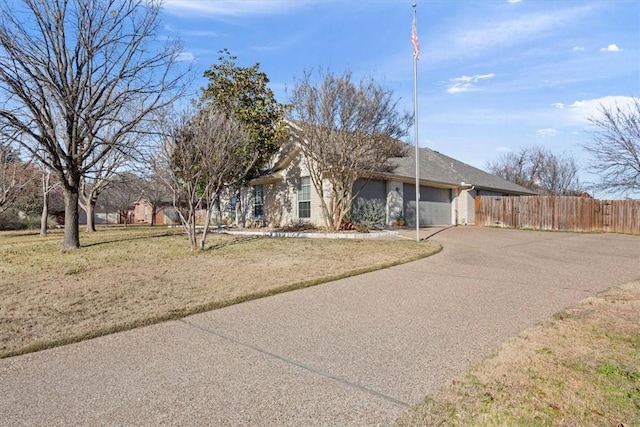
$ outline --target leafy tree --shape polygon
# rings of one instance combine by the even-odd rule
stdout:
[[[284,119],[288,106],[278,102],[268,85],[269,80],[266,74],[259,69],[259,62],[247,68],[236,64],[237,57],[232,55],[226,49],[220,51],[219,62],[204,72],[204,76],[209,79],[209,84],[202,90],[200,110],[214,110],[238,121],[247,130],[249,137],[248,144],[234,154],[243,166],[235,171],[236,176],[228,178],[228,185],[239,188],[258,176],[268,162],[278,150],[287,134]]]
[[[590,118],[590,122],[597,128],[592,133],[593,140],[583,144],[584,149],[591,153],[592,159],[589,164],[590,170],[600,176],[600,181],[597,185],[598,189],[620,194],[640,192],[640,98],[635,97],[627,108],[619,106],[607,107],[601,104],[599,116]]]
[[[517,152],[510,152],[503,155],[495,161],[487,163],[486,167],[489,172],[511,182],[545,195],[579,195],[581,191],[578,175],[578,167],[576,162],[571,156],[554,154],[542,147],[526,147]]]
[[[357,178],[366,178],[375,173],[391,171],[394,167],[393,159],[405,155],[406,145],[398,140],[406,135],[412,119],[409,113],[398,112],[398,100],[394,98],[392,90],[382,86],[369,77],[357,83],[353,81],[352,73],[348,71],[339,75],[327,71],[320,73],[316,81],[310,73],[305,73],[301,81],[294,86],[291,100],[293,127],[305,159],[312,183],[320,198],[325,221],[328,228],[334,230],[340,227],[344,217],[349,214],[354,200],[359,195],[352,189]]]
[[[95,169],[102,159],[115,151],[128,151],[131,144],[137,144],[140,139],[131,136],[147,134],[152,114],[172,102],[184,90],[183,79],[186,72],[177,69],[181,45],[173,40],[160,46],[157,37],[161,4],[160,0],[24,0],[20,1],[2,1],[0,7],[0,134],[6,140],[21,144],[32,156],[54,172],[60,180],[65,196],[65,222],[63,250],[79,248],[78,203],[82,178]]]

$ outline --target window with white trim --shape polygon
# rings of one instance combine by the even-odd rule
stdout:
[[[263,194],[263,185],[255,185],[253,194],[254,198],[254,218],[262,218],[264,213],[263,207],[264,203]]]
[[[301,177],[298,190],[298,218],[311,218],[311,199],[311,186],[310,177]]]

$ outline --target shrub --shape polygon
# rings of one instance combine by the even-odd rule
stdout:
[[[368,199],[358,198],[354,204],[351,214],[351,217],[354,224],[361,224],[365,226],[369,229],[378,230],[383,229],[385,225],[386,211],[386,203],[380,199]]]
[[[25,229],[27,228],[27,224],[24,220],[20,218],[18,211],[12,208],[10,208],[0,213],[0,230],[14,230]]]
[[[278,231],[283,232],[295,232],[312,231],[317,229],[315,225],[300,219],[296,221],[292,221],[288,224],[284,226],[277,228]]]

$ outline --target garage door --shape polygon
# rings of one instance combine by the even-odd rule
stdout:
[[[452,221],[452,203],[451,190],[431,187],[420,187],[420,201],[419,205],[420,209],[420,226],[437,225],[451,225]],[[415,184],[404,184],[403,189],[404,205],[405,217],[408,225],[415,225]]]

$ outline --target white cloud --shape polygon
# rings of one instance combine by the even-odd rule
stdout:
[[[581,46],[576,46],[571,50],[576,51],[585,51],[585,48]]]
[[[513,151],[511,149],[507,147],[502,146],[495,149],[496,152],[509,152]]]
[[[510,3],[512,4],[519,3],[523,0],[507,0],[509,4]]]
[[[195,60],[195,56],[190,52],[181,52],[174,58],[179,62],[186,62]]]
[[[491,50],[499,50],[507,47],[516,46],[522,43],[528,43],[538,38],[548,38],[558,32],[566,31],[567,26],[574,25],[584,17],[591,14],[600,7],[596,2],[595,3],[562,9],[557,9],[534,13],[530,13],[525,16],[502,20],[492,19],[476,22],[465,22],[458,26],[450,33],[444,35],[444,40],[431,53],[431,60],[442,60],[457,59],[467,56],[481,56]]]
[[[310,4],[310,1],[300,2],[268,0],[257,1],[237,0],[166,0],[164,7],[170,12],[180,14],[193,14],[225,16],[230,17],[248,15],[260,15],[284,13]]]
[[[554,107],[558,109],[564,109],[565,107],[566,106],[562,103],[553,103],[555,104],[550,104]]]
[[[618,52],[623,51],[623,49],[614,44],[611,44],[606,47],[601,48],[600,51],[613,52]]]
[[[600,98],[587,100],[578,100],[567,106],[562,112],[567,115],[567,119],[575,124],[588,124],[590,118],[599,116],[602,108],[614,108],[619,107],[624,109],[632,106],[634,102],[632,97],[624,96],[608,96]]]
[[[447,89],[447,93],[459,93],[463,92],[476,91],[481,90],[475,86],[480,80],[490,79],[496,76],[493,72],[488,74],[477,75],[471,76],[465,76],[465,75],[456,78],[450,79],[451,85]]]
[[[552,128],[544,128],[546,129],[541,129],[536,132],[539,136],[544,137],[551,137],[556,135],[560,133],[560,131],[556,129]]]

